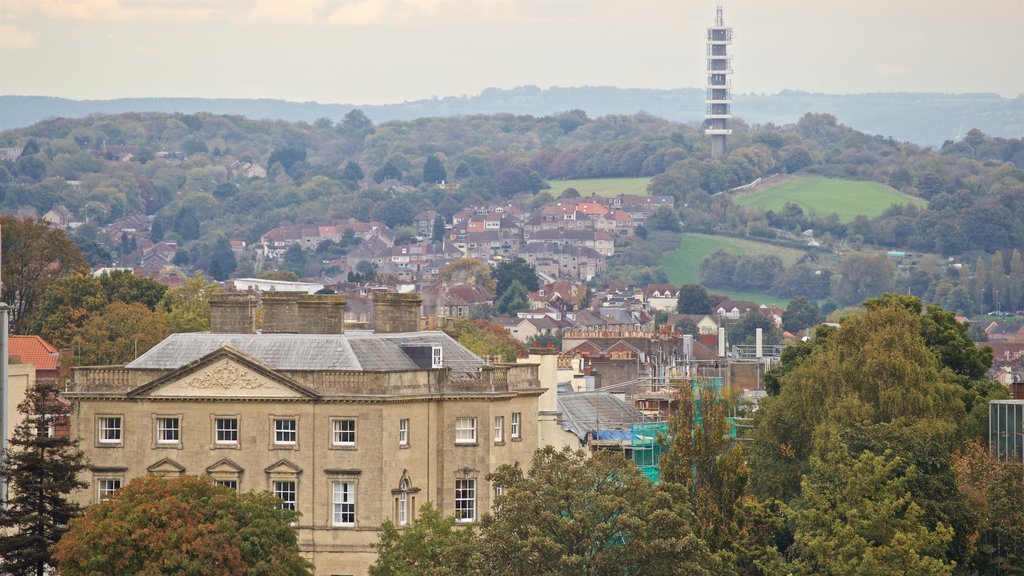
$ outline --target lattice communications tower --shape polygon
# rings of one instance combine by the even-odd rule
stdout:
[[[707,27],[707,82],[705,134],[711,138],[711,158],[720,158],[726,154],[726,138],[733,132],[729,127],[729,121],[732,117],[731,112],[731,77],[732,73],[731,60],[732,56],[728,54],[728,47],[732,42],[732,28],[724,25],[722,5],[718,5],[714,26]]]

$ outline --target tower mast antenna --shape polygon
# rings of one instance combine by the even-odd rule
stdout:
[[[728,47],[732,42],[732,28],[724,25],[723,8],[720,3],[717,7],[714,27],[707,27],[707,82],[705,134],[711,138],[711,157],[714,159],[723,157],[727,152],[726,139],[732,132],[728,125],[731,118],[731,77],[732,73],[731,60],[732,56],[728,54]]]

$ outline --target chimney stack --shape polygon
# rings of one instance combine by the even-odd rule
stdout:
[[[340,334],[344,332],[345,300],[342,295],[332,294],[321,294],[300,297],[296,300],[298,332],[304,334]]]
[[[210,329],[212,333],[242,334],[252,334],[255,330],[255,304],[253,296],[246,294],[230,293],[211,296],[210,307],[211,318],[210,323]]]
[[[374,331],[378,333],[399,333],[416,332],[420,330],[420,320],[422,299],[419,293],[375,292],[373,296],[374,322]]]
[[[300,295],[296,294],[265,294],[261,297],[263,312],[262,334],[278,333],[298,333],[299,329],[297,301]]]

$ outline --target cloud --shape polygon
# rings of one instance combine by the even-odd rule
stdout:
[[[54,20],[122,22],[153,21],[157,22],[180,21],[196,21],[208,19],[214,11],[208,3],[192,0],[36,0],[29,2],[3,0],[4,8],[12,17],[25,16],[41,16]]]
[[[328,17],[327,22],[332,25],[347,26],[364,26],[377,21],[383,17],[386,13],[387,4],[386,0],[361,0],[359,1],[346,3],[339,7]]]
[[[246,18],[246,21],[262,23],[311,23],[315,21],[319,12],[323,10],[326,4],[325,0],[257,0],[256,5]]]
[[[28,48],[33,45],[33,37],[28,33],[12,25],[0,25],[0,48],[9,49],[19,49]]]

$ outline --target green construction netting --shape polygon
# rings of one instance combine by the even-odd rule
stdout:
[[[631,448],[632,460],[647,477],[654,482],[658,482],[660,477],[659,461],[662,450],[660,439],[667,438],[669,444],[671,440],[668,436],[668,422],[657,422],[655,423],[634,424],[631,429]],[[716,390],[720,399],[722,382],[720,376],[703,380],[691,380],[691,384],[695,398],[694,421],[698,424],[702,423],[701,401],[698,394],[698,387],[702,385],[710,386]],[[726,418],[730,426],[730,435],[736,439],[736,423],[734,418]]]

